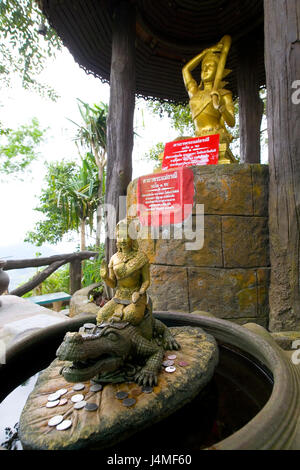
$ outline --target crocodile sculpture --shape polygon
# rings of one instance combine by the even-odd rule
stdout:
[[[70,382],[86,381],[92,378],[100,382],[119,382],[125,380],[132,380],[141,385],[156,385],[158,373],[161,368],[165,350],[178,350],[180,346],[165,325],[153,317],[151,310],[146,313],[142,322],[137,327],[128,322],[104,322],[89,330],[83,327],[77,332],[68,332],[57,351],[57,355],[60,360],[72,361],[72,365],[63,367],[61,372],[65,379]]]

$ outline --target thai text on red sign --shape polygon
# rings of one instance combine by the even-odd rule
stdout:
[[[216,164],[218,163],[219,145],[219,134],[216,134],[203,137],[198,137],[170,142],[165,145],[164,156],[162,165],[162,169],[168,169],[196,165],[203,165]]]
[[[178,223],[182,222],[191,214],[192,210],[194,195],[194,176],[192,171],[187,168],[180,168],[175,170],[171,170],[145,176],[139,178],[137,188],[137,206],[138,216],[142,225],[151,226],[166,225]]]

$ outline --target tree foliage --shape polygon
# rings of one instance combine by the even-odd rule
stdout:
[[[56,99],[57,96],[55,92],[50,86],[39,81],[39,76],[45,65],[47,58],[53,56],[57,50],[61,50],[61,42],[56,33],[49,25],[37,5],[36,0],[0,0],[0,7],[0,83],[7,86],[10,85],[12,75],[16,73],[22,79],[22,83],[25,89],[35,90],[43,96],[47,96],[51,99]]]
[[[93,157],[98,170],[98,202],[97,213],[96,236],[96,246],[100,247],[100,237],[102,217],[102,205],[104,200],[105,188],[105,176],[106,154],[107,145],[106,136],[108,109],[108,105],[102,102],[98,105],[94,104],[93,107],[79,99],[78,98],[79,106],[78,106],[83,123],[79,124],[69,119],[74,124],[77,126],[77,130],[75,138],[79,153],[81,148],[84,152],[88,151]]]
[[[105,247],[102,242],[99,247],[95,246],[89,246],[86,248],[90,251],[98,251],[98,256],[94,259],[88,259],[84,261],[83,265],[82,274],[82,287],[86,287],[94,283],[98,283],[102,282],[100,274],[100,267],[105,255],[104,256]]]
[[[44,219],[36,224],[34,230],[27,233],[25,241],[31,242],[39,246],[46,241],[53,244],[61,240],[64,234],[73,230],[81,230],[81,250],[85,249],[85,229],[88,225],[91,233],[94,229],[94,214],[97,212],[96,246],[100,247],[100,236],[97,237],[99,231],[100,219],[98,212],[103,200],[103,194],[105,186],[105,174],[104,167],[106,163],[106,122],[108,110],[108,106],[102,103],[92,106],[78,99],[82,123],[78,124],[73,121],[77,128],[75,139],[81,160],[81,165],[69,162],[58,162],[47,164],[47,174],[45,178],[45,186],[39,198],[41,204],[35,209],[44,215]]]
[[[23,295],[24,299],[35,295],[41,295],[56,292],[65,292],[70,293],[70,264],[68,263],[61,267],[52,274],[39,285],[32,290]],[[86,287],[94,283],[101,283],[100,270],[101,264],[104,257],[104,244],[102,244],[97,248],[94,246],[88,246],[86,250],[93,251],[98,251],[98,256],[94,260],[88,259],[82,263],[82,277],[81,281],[82,287]],[[37,269],[35,275],[39,273],[43,269]],[[99,289],[102,290],[101,286]]]
[[[62,240],[63,235],[72,230],[80,230],[83,237],[86,224],[93,230],[93,217],[98,204],[98,191],[97,168],[91,154],[87,154],[85,158],[83,158],[80,166],[72,162],[56,162],[47,164],[47,173],[45,179],[45,186],[39,198],[40,203],[36,210],[44,214],[44,220],[38,222],[33,231],[27,233],[25,241],[32,243],[38,246],[45,242],[54,244]],[[84,240],[81,238],[81,249],[84,249]]]
[[[194,130],[190,109],[188,104],[184,105],[179,104],[177,105],[173,103],[165,102],[162,103],[158,101],[148,101],[148,107],[154,114],[158,115],[161,119],[167,117],[171,120],[171,124],[174,129],[179,132],[179,136],[193,136]]]
[[[66,226],[62,217],[61,210],[57,202],[57,188],[65,182],[72,178],[76,169],[76,165],[72,162],[56,162],[48,164],[46,162],[47,172],[44,180],[45,184],[39,197],[39,206],[34,209],[44,215],[44,220],[37,222],[33,231],[27,233],[25,241],[40,246],[46,241],[51,244],[55,244],[61,240],[66,231]]]
[[[77,128],[75,139],[81,146],[92,153],[95,158],[98,167],[98,161],[97,161],[102,154],[106,154],[106,124],[108,112],[108,105],[102,102],[99,105],[95,104],[92,106],[79,99],[76,100],[79,102],[78,108],[81,116],[82,121],[81,125],[69,119]]]
[[[45,129],[41,129],[38,121],[36,118],[32,118],[31,123],[26,125],[19,126],[16,130],[12,129],[0,129],[0,173],[9,174],[13,174],[17,176],[29,167],[30,163],[38,157],[37,148],[44,138]]]
[[[147,104],[148,109],[155,115],[159,117],[160,119],[169,118],[171,126],[179,133],[179,136],[192,136],[194,131],[193,124],[190,112],[189,105],[183,105],[166,102],[162,103],[158,101],[148,101]],[[145,160],[152,161],[156,163],[155,169],[159,167],[161,163],[161,155],[164,151],[165,142],[156,142],[150,149],[143,157]]]
[[[156,164],[154,168],[154,170],[160,167],[161,163],[160,155],[164,153],[164,151],[165,143],[161,142],[158,142],[150,148],[143,158],[147,161],[151,161],[155,163]]]
[[[70,272],[69,264],[65,264],[60,268],[52,274],[39,285],[32,290],[23,295],[24,299],[30,297],[34,295],[42,295],[57,292],[64,292],[69,293],[70,279],[70,275],[69,270]],[[42,271],[42,269],[37,269],[35,275]]]

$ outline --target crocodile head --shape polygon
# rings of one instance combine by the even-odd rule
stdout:
[[[92,333],[87,333],[83,330],[78,332],[69,332],[66,334],[63,342],[59,347],[56,354],[60,360],[71,361],[70,365],[62,368],[61,372],[65,379],[70,382],[86,381],[99,374],[113,372],[121,368],[130,354],[131,348],[130,336],[127,328],[128,322],[119,322],[117,323],[104,323],[95,327]]]

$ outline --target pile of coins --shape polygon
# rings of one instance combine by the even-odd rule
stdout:
[[[133,406],[136,402],[136,398],[133,397],[137,397],[143,393],[144,393],[148,394],[153,392],[153,387],[149,386],[143,386],[142,388],[140,387],[135,388],[130,391],[130,397],[128,392],[124,391],[119,391],[114,395],[117,399],[122,401],[123,406],[128,407],[129,407]]]
[[[70,397],[70,401],[74,404],[74,409],[78,410],[83,409],[87,411],[96,411],[98,407],[97,403],[87,402],[83,393],[75,393]],[[48,408],[53,408],[57,406],[61,406],[66,405],[69,401],[67,397],[61,397],[68,392],[68,389],[63,388],[58,390],[55,392],[48,395],[48,401],[45,406]],[[52,417],[48,422],[48,426],[52,427],[56,427],[57,430],[60,431],[68,429],[72,426],[72,420],[68,419],[64,419],[64,416],[59,414]],[[102,385],[92,381],[88,391],[87,392],[97,393],[101,391],[103,387]],[[87,387],[82,383],[75,383],[72,389],[75,392],[83,391]]]
[[[66,404],[67,403],[67,399],[62,399],[61,397],[67,393],[69,391],[66,389],[60,389],[53,393],[48,396],[48,401],[46,405],[47,408],[52,408],[58,405]]]
[[[143,393],[148,394],[153,392],[153,387],[149,386],[144,386],[141,388],[136,388],[132,389],[129,393],[126,391],[120,390],[115,394],[115,398],[121,401],[123,406],[129,407],[133,406],[136,402],[136,397]],[[181,366],[179,367],[184,367],[188,366],[188,362],[182,360],[177,362],[175,366],[175,361],[177,358],[176,354],[169,354],[165,359],[162,364],[164,371],[168,373],[172,373],[176,371],[176,365]]]
[[[176,354],[169,354],[165,360],[163,361],[162,365],[164,368],[165,372],[170,373],[174,373],[176,370],[176,366],[175,361],[177,357]],[[185,367],[189,365],[188,364],[186,361],[178,361],[178,365],[181,367]]]
[[[72,388],[73,392],[83,392],[81,393],[76,393],[69,397],[71,402],[74,404],[74,409],[79,410],[83,409],[90,412],[98,410],[98,405],[93,402],[87,402],[83,393],[88,392],[95,393],[99,392],[103,389],[102,385],[92,380],[91,379],[90,385],[88,390],[85,390],[87,386],[82,383],[76,383]],[[143,393],[148,394],[153,393],[153,387],[149,386],[145,386],[132,389],[129,396],[128,392],[120,390],[115,395],[116,399],[121,400],[123,406],[128,407],[135,405],[137,397]],[[49,408],[66,405],[69,401],[64,395],[68,392],[68,389],[62,388],[48,395],[48,401],[45,406]],[[57,431],[62,431],[68,429],[72,426],[72,419],[64,419],[63,415],[58,414],[52,417],[48,422],[48,427],[56,427]],[[176,371],[175,361],[177,357],[176,354],[169,354],[162,363],[165,372],[172,373]],[[189,364],[185,361],[180,360],[177,364],[181,367],[185,367]]]
[[[118,391],[115,396],[118,400],[122,400],[123,407],[124,406],[129,407],[133,406],[136,402],[136,399],[134,398],[130,398],[128,392],[122,391]]]

